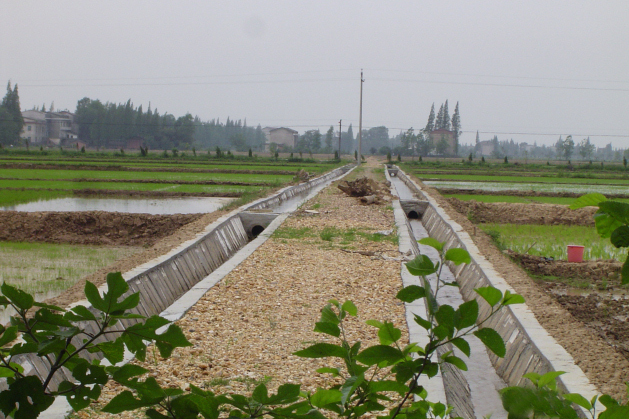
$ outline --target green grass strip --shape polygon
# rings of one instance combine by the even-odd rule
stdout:
[[[526,253],[536,256],[551,257],[557,260],[567,260],[567,245],[585,245],[584,259],[588,260],[605,259],[615,259],[623,262],[626,257],[626,250],[618,249],[611,245],[608,239],[601,239],[594,227],[555,225],[557,226],[501,224],[483,224],[479,226],[495,240],[500,247],[520,253]]]

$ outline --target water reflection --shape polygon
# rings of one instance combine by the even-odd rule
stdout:
[[[63,198],[25,203],[12,206],[0,207],[0,210],[7,211],[38,212],[48,211],[57,212],[100,211],[112,212],[156,214],[184,214],[207,213],[212,212],[231,202],[234,198],[206,197],[181,197],[177,198],[84,198]]]

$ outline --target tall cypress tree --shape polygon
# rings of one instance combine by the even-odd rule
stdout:
[[[448,107],[448,101],[447,99],[443,107],[443,119],[442,128],[448,130],[452,130]]]
[[[458,152],[459,140],[461,132],[461,127],[459,109],[459,105],[458,100],[457,102],[454,113],[452,119],[452,131],[454,132],[455,146],[455,153],[457,153]]]
[[[436,130],[441,129],[444,127],[444,109],[443,104],[442,104],[436,118],[435,124],[435,128]]]
[[[435,129],[435,117],[434,102],[431,107],[430,114],[425,129],[424,129],[426,133],[429,133]]]

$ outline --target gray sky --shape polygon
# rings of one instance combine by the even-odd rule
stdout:
[[[573,134],[576,143],[588,134],[596,145],[629,148],[629,4],[626,0],[572,1],[533,0],[521,1],[265,1],[56,0],[52,1],[0,0],[0,83],[18,82],[22,108],[54,104],[56,109],[75,110],[77,101],[84,97],[117,103],[128,101],[179,116],[189,112],[205,120],[216,118],[247,119],[248,125],[289,126],[301,131],[317,126],[324,130],[342,119],[344,128],[351,122],[358,132],[360,68],[364,68],[363,127],[386,125],[393,136],[401,129],[424,127],[433,101],[437,109],[448,98],[451,113],[459,100],[464,143],[473,143],[477,129],[485,140],[497,133],[500,139],[553,144],[560,134]]]

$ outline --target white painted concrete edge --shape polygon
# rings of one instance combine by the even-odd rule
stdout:
[[[409,342],[414,342],[423,347],[428,343],[429,339],[426,331],[414,321],[414,313],[425,318],[427,310],[424,299],[420,299],[412,303],[405,303],[405,312],[407,325],[409,333]],[[393,205],[395,221],[397,229],[399,242],[399,250],[403,255],[410,251],[412,255],[411,239],[406,222],[406,216],[400,204],[399,200],[393,200]],[[441,371],[431,379],[424,375],[417,382],[424,387],[428,393],[428,399],[432,402],[439,402],[448,405]],[[410,274],[402,262],[401,271],[401,277],[404,287],[411,285],[420,285],[419,278]]]
[[[203,296],[210,289],[247,258],[260,246],[269,239],[273,232],[293,213],[284,213],[275,218],[263,231],[258,237],[247,244],[228,260],[199,282],[161,313],[160,315],[172,322],[181,319]],[[139,274],[185,250],[184,244],[189,245],[193,244],[212,230],[233,216],[255,204],[269,198],[262,198],[258,200],[240,207],[207,226],[202,233],[197,234],[194,239],[185,242],[174,250],[141,266],[145,267]],[[57,397],[49,409],[40,415],[40,419],[65,419],[73,410],[65,397]],[[324,189],[315,187],[303,200],[300,206],[306,203]],[[123,365],[134,359],[133,355],[125,350],[124,360],[118,365]],[[72,304],[69,308],[79,305],[90,305],[86,299]],[[107,284],[98,288],[101,293],[107,291]],[[161,333],[170,325],[166,325],[157,330]],[[138,273],[126,278],[126,273],[122,275],[127,281]],[[352,172],[356,166],[345,173],[343,177]],[[278,194],[288,188],[284,188],[275,194]],[[128,271],[133,272],[141,267]],[[106,365],[107,360],[101,362]]]
[[[526,333],[555,371],[563,371],[567,373],[559,377],[569,393],[579,393],[589,400],[599,393],[595,386],[591,383],[583,371],[577,366],[572,357],[540,324],[526,304],[508,306],[522,326],[521,330]],[[459,224],[452,220],[442,207],[438,205],[437,201],[412,180],[408,178],[411,183],[425,195],[430,204],[442,218],[456,233],[466,249],[491,281],[492,285],[503,292],[507,290],[515,294],[515,291],[494,268],[492,263],[482,254],[469,235]]]

